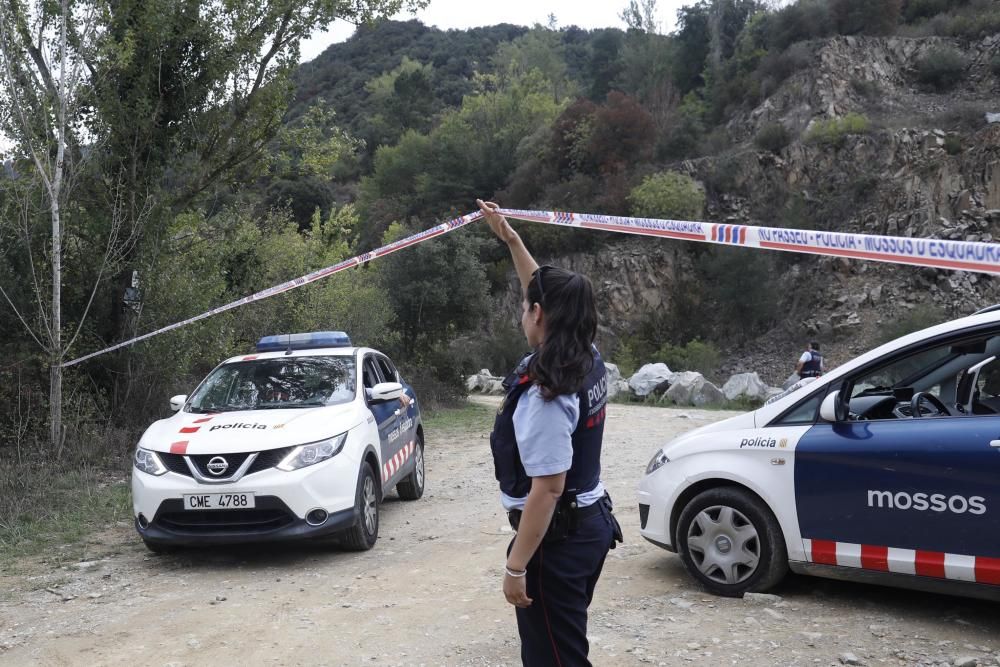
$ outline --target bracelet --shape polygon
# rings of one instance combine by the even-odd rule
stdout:
[[[513,570],[505,565],[504,570],[506,575],[514,578],[518,578],[525,577],[527,573],[526,569],[524,570]]]

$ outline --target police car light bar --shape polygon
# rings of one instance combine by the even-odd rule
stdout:
[[[267,352],[291,350],[298,350],[335,347],[351,347],[351,342],[346,332],[334,331],[274,335],[262,337],[257,344],[256,348],[257,352]]]

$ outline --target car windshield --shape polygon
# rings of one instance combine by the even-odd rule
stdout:
[[[217,368],[202,382],[189,401],[189,409],[194,412],[219,412],[243,410],[308,408],[350,402],[356,395],[356,370],[353,356],[302,356],[242,361],[225,364]]]

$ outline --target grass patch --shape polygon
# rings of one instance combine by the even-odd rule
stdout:
[[[61,464],[57,466],[30,461],[20,464],[0,460],[0,564],[19,558],[49,552],[55,560],[76,560],[84,554],[86,538],[108,525],[131,519],[131,497],[127,476],[121,471],[113,472],[86,465]]]
[[[423,423],[427,432],[456,430],[477,430],[485,432],[491,431],[496,413],[494,409],[488,406],[470,402],[458,408],[441,408],[426,412],[424,416]]]

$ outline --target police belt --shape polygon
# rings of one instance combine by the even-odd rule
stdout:
[[[587,506],[572,508],[561,508],[557,506],[556,513],[565,512],[572,513],[572,517],[575,521],[571,521],[573,528],[580,521],[600,513],[602,508],[603,498]],[[516,531],[518,529],[522,514],[522,510],[510,510],[507,513],[509,523],[512,529]],[[550,524],[550,532],[552,528],[552,524]],[[553,518],[555,519],[555,513]]]

